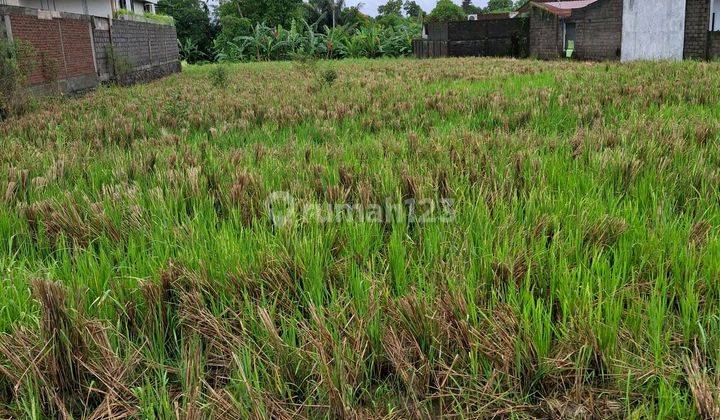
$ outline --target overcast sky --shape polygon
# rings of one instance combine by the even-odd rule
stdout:
[[[366,14],[372,16],[376,16],[378,6],[386,3],[388,0],[346,0],[346,6],[353,6],[359,3],[362,3],[361,11]],[[428,14],[434,7],[438,0],[415,0],[427,14]],[[487,4],[487,0],[473,0],[473,4],[479,7],[485,7]],[[453,0],[455,3],[460,4],[462,0]]]

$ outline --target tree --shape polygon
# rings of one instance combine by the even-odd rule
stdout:
[[[391,16],[389,15],[397,16],[401,16],[401,13],[403,5],[403,0],[388,0],[386,4],[378,6],[378,14],[381,16]]]
[[[371,19],[366,15],[361,12],[359,6],[354,6],[350,7],[347,7],[341,10],[340,15],[340,25],[346,25],[352,27],[358,28],[367,26],[371,23]]]
[[[215,52],[226,51],[231,42],[235,42],[238,37],[246,36],[251,34],[253,30],[252,22],[249,19],[241,17],[236,13],[227,13],[221,14],[219,7],[218,12],[219,26],[220,30],[214,41]]]
[[[157,6],[157,12],[174,17],[178,39],[183,46],[189,46],[183,50],[187,53],[183,58],[191,62],[195,62],[208,59],[212,59],[212,45],[216,30],[215,26],[211,23],[209,10],[206,4],[199,0],[159,0]]]
[[[337,26],[338,16],[344,7],[344,0],[332,0],[330,1],[331,5],[332,15],[331,14],[332,20],[332,27],[334,28]]]
[[[257,23],[264,23],[269,26],[274,26],[281,25],[288,28],[292,20],[302,18],[301,10],[302,4],[302,0],[230,0],[221,4],[218,9],[219,18],[230,15],[249,19],[253,26]]]
[[[466,20],[467,16],[461,7],[457,5],[450,0],[438,0],[438,1],[435,7],[427,17],[427,21],[440,22],[459,21]]]
[[[420,18],[424,16],[424,12],[419,4],[412,0],[406,0],[403,7],[405,12],[408,17],[415,18]]]
[[[482,13],[482,9],[472,4],[472,0],[463,0],[461,6],[464,12],[469,15],[470,14],[477,14]]]
[[[514,4],[512,0],[489,0],[488,5],[486,9],[487,12],[495,12],[510,11],[514,8]]]
[[[310,24],[318,23],[317,27],[322,28],[326,26],[332,28],[342,26],[349,26],[360,27],[365,26],[370,23],[370,18],[361,12],[359,6],[345,7],[345,0],[309,0],[304,6],[304,20]],[[335,16],[333,21],[333,12]]]

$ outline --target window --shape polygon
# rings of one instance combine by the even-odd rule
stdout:
[[[127,10],[127,1],[125,0],[118,0],[118,5],[119,9],[123,9]]]
[[[709,31],[720,31],[720,0],[713,0],[711,4]]]
[[[153,13],[152,6],[152,4],[150,3],[144,3],[144,12],[149,13]]]

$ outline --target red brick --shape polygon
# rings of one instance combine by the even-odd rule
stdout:
[[[13,36],[16,40],[30,44],[35,52],[35,68],[29,79],[29,84],[34,85],[49,82],[44,75],[43,68],[50,68],[50,63],[54,63],[57,70],[57,78],[60,80],[76,76],[96,74],[93,61],[89,22],[75,19],[62,19],[43,20],[33,16],[23,15],[11,15],[10,19]]]

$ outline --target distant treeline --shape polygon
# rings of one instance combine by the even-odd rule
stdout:
[[[450,0],[439,0],[429,15],[413,0],[389,0],[378,8],[378,16],[373,18],[362,13],[358,6],[346,6],[344,0],[311,0],[307,3],[300,0],[228,0],[212,10],[202,0],[159,0],[156,11],[173,17],[176,23],[182,58],[191,63],[206,61],[280,60],[284,59],[401,56],[411,54],[411,39],[420,36],[423,21],[441,21],[464,20],[468,14],[511,9],[515,6],[512,0],[490,0],[488,7],[484,9],[474,6],[471,0],[463,0],[461,7]]]

